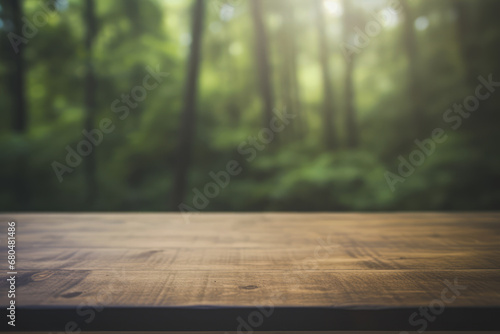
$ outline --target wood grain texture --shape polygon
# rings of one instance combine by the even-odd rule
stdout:
[[[454,297],[452,302],[443,303],[447,309],[429,324],[429,330],[500,330],[492,315],[500,311],[500,213],[485,213],[301,214],[297,213],[235,214],[194,214],[187,225],[181,214],[128,213],[123,214],[0,214],[0,233],[5,236],[8,220],[17,222],[17,302],[19,316],[36,318],[36,323],[28,326],[25,320],[18,320],[22,330],[60,330],[69,321],[76,321],[80,328],[88,330],[209,330],[236,331],[238,316],[244,319],[261,306],[269,308],[274,312],[256,330],[417,330],[407,319],[420,307]],[[7,306],[7,264],[0,260],[0,305]],[[94,310],[94,319],[88,324],[89,315],[81,316],[81,305]],[[453,296],[450,286],[454,284],[463,287]],[[5,237],[0,244],[1,252],[6,255]],[[157,317],[169,319],[168,323],[154,321]]]

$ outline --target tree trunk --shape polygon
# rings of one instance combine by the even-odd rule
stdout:
[[[301,116],[301,107],[300,90],[297,69],[297,56],[296,33],[294,10],[289,1],[282,1],[283,11],[283,30],[284,42],[287,52],[284,53],[283,57],[285,57],[285,73],[284,77],[286,93],[287,107],[291,112],[293,114],[298,116],[298,122],[294,122],[294,129],[298,138],[302,138],[306,130],[306,119]]]
[[[268,54],[268,40],[263,21],[262,8],[261,0],[254,0],[250,1],[255,32],[255,42],[256,58],[259,80],[259,86],[261,93],[264,111],[264,126],[268,127],[272,117],[272,112],[274,103],[273,98],[273,88],[271,83],[270,68]]]
[[[413,117],[415,125],[416,135],[419,135],[423,129],[423,113],[421,101],[422,96],[418,71],[418,59],[416,37],[414,26],[414,20],[408,0],[402,0],[401,2],[405,18],[404,17],[403,36],[403,43],[408,61],[408,92],[410,104],[410,111]]]
[[[185,84],[184,99],[184,105],[181,117],[180,134],[177,158],[177,166],[172,194],[173,198],[173,210],[179,210],[179,205],[182,203],[187,182],[187,175],[190,163],[195,126],[197,90],[198,86],[200,61],[201,57],[201,49],[203,29],[203,24],[205,8],[205,0],[195,0],[193,9],[192,20],[192,39],[187,67],[187,79]]]
[[[15,74],[13,77],[13,85],[15,106],[13,109],[13,130],[19,133],[24,133],[27,129],[27,110],[25,94],[25,73],[24,50],[24,43],[22,43],[18,46],[19,52],[14,56],[15,68]],[[15,34],[19,36],[23,36],[22,30],[23,4],[23,0],[11,0],[12,9],[13,13],[14,29]]]
[[[144,22],[141,16],[141,6],[142,2],[135,0],[128,0],[124,1],[125,11],[132,25],[131,35],[136,38],[140,37],[144,32]]]
[[[452,3],[453,8],[456,14],[456,34],[463,63],[464,63],[465,73],[465,80],[468,85],[473,85],[477,82],[476,76],[476,72],[474,69],[474,60],[477,47],[471,43],[470,36],[474,36],[474,33],[471,34],[471,29],[470,18],[468,14],[466,1],[461,0],[453,0]]]
[[[94,117],[96,109],[96,81],[93,62],[93,48],[96,31],[95,8],[94,0],[86,0],[85,6],[84,19],[86,23],[85,50],[86,54],[85,58],[86,64],[86,69],[84,93],[85,105],[85,115],[84,126],[85,130],[89,132],[94,129]],[[85,158],[85,177],[87,185],[87,191],[85,201],[86,206],[90,207],[94,204],[97,193],[96,166],[96,152],[97,147],[93,146],[93,152]]]
[[[327,41],[324,15],[323,2],[322,0],[315,0],[315,5],[317,17],[316,21],[318,33],[319,51],[320,61],[322,69],[324,96],[323,109],[324,107],[324,117],[323,121],[325,142],[327,148],[331,150],[335,149],[337,146],[337,141],[334,123],[335,109],[333,101],[333,86],[330,78],[329,51]]]
[[[356,112],[354,98],[353,76],[355,61],[355,56],[354,54],[348,59],[346,59],[346,63],[344,83],[345,87],[345,117],[347,136],[347,147],[354,148],[358,146],[358,133],[356,119]],[[354,18],[352,14],[352,8],[349,0],[343,0],[343,7],[344,11],[343,18],[343,38],[346,43],[350,40],[354,31]]]
[[[26,102],[25,83],[25,78],[24,43],[17,45],[17,52],[13,52],[14,70],[12,76],[12,93],[13,97],[12,118],[12,127],[15,132],[19,134],[23,134],[27,132],[27,122],[28,114]],[[23,149],[12,163],[16,166],[16,173],[14,176],[14,188],[12,190],[17,202],[16,210],[23,211],[30,209],[31,198],[28,178],[29,152]],[[14,33],[18,36],[23,36],[22,30],[23,4],[23,0],[11,0],[10,4],[12,11],[12,19],[14,27]]]

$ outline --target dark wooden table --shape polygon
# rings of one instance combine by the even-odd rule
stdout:
[[[7,221],[16,221],[16,331],[118,331],[211,331],[251,333],[255,331],[440,331],[500,331],[500,213],[301,214],[297,213],[229,214],[194,214],[186,221],[181,214],[0,214],[1,256],[0,304],[4,312],[8,304]],[[3,315],[0,325],[1,330],[13,330]]]

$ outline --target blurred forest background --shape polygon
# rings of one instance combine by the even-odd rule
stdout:
[[[454,130],[443,118],[449,108],[474,94],[480,75],[500,82],[500,0],[387,1],[383,0],[105,0],[0,0],[0,169],[0,211],[115,211],[178,210],[181,202],[198,211],[337,210],[491,210],[500,208],[500,142],[499,121],[500,91],[494,92]],[[434,145],[436,150],[391,190],[387,181],[387,171],[397,175],[401,156],[406,160],[418,147],[414,141],[432,138],[432,130],[442,127],[447,139]],[[269,123],[277,112],[294,114],[283,129],[267,142]],[[212,172],[221,176],[232,160],[238,161],[238,175],[231,175],[229,183],[215,190]],[[89,150],[85,129],[94,135],[90,154],[79,159],[75,155]],[[68,164],[68,145],[73,155]],[[253,145],[248,136],[258,138]]]

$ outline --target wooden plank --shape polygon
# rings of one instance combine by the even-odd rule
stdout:
[[[190,224],[185,224],[180,214],[88,214],[71,216],[62,214],[42,215],[15,215],[23,223],[20,227],[20,247],[117,248],[134,248],[193,247],[257,248],[296,248],[316,246],[318,238],[330,237],[333,243],[343,246],[371,248],[389,244],[394,248],[407,247],[422,249],[432,246],[442,248],[469,246],[493,248],[498,244],[498,215],[488,213],[484,214],[372,214],[365,216],[358,214],[351,215],[307,214],[215,214],[193,215]],[[2,222],[13,217],[13,215],[2,215]]]
[[[44,328],[30,327],[24,321],[25,329],[60,330],[69,319],[77,318],[80,328],[90,330],[198,330],[204,324],[203,330],[235,331],[236,318],[247,316],[262,306],[272,307],[274,313],[258,330],[297,330],[296,318],[307,315],[311,324],[303,330],[416,330],[407,319],[413,312],[443,298],[443,294],[451,299],[449,283],[463,286],[438,320],[429,323],[429,330],[500,329],[490,314],[500,311],[500,213],[483,213],[307,214],[207,214],[191,215],[188,225],[181,214],[6,214],[0,215],[0,231],[7,231],[6,221],[17,221],[17,302],[19,314],[36,320]],[[81,305],[104,310],[95,313],[95,319],[88,325],[76,311]],[[149,319],[149,323],[122,323],[120,328],[114,327],[115,317],[137,318]],[[0,291],[6,291],[6,261],[0,261]],[[170,319],[171,323],[155,323],[152,315]],[[0,304],[5,306],[8,302],[6,294],[0,292]],[[196,326],[190,314],[199,318]]]
[[[220,306],[245,306],[268,305],[296,307],[306,306],[379,308],[380,307],[416,307],[429,304],[433,299],[441,299],[441,292],[448,287],[447,281],[467,288],[459,290],[459,295],[451,305],[455,307],[478,307],[497,306],[500,299],[500,272],[496,270],[411,271],[393,270],[315,271],[229,271],[137,271],[103,270],[65,270],[29,271],[19,270],[18,274],[19,282],[19,294],[16,299],[20,305],[71,306],[81,302],[91,305],[98,303],[111,306],[189,306],[193,305]],[[8,283],[3,280],[0,284],[0,290],[5,291]],[[453,292],[446,292],[446,297],[453,298]],[[1,295],[3,305],[7,297]]]
[[[183,247],[124,249],[126,248],[87,248],[81,249],[59,248],[22,248],[20,252],[21,256],[18,261],[18,267],[29,270],[43,270],[47,268],[47,261],[50,261],[50,268],[57,269],[90,270],[110,269],[110,263],[119,263],[120,269],[142,271],[228,271],[235,270],[240,272],[265,270],[270,271],[296,270],[309,269],[326,271],[339,270],[440,270],[495,269],[500,267],[500,250],[476,249],[466,250],[462,247],[438,248],[424,249],[416,253],[414,248],[394,248],[384,246],[376,248],[332,247],[329,253],[321,247],[315,256],[315,248],[279,249],[204,247],[191,248]],[[0,269],[7,269],[6,263],[0,263]]]

